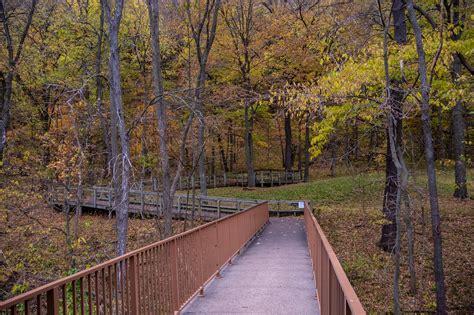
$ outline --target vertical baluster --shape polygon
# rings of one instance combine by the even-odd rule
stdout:
[[[124,269],[125,264],[125,260],[123,260],[119,262],[119,274],[118,278],[120,283],[120,293],[121,309],[121,313],[122,315],[125,314],[125,304],[126,302],[124,298],[124,291],[125,285],[124,283],[126,279],[125,276],[125,267]]]
[[[110,314],[112,315],[113,313],[113,304],[112,285],[112,275],[111,268],[110,264],[107,268],[108,274],[108,303],[110,310]]]
[[[100,308],[99,283],[99,275],[98,271],[95,271],[94,275],[95,281],[95,296],[96,310],[96,314],[99,315]]]
[[[129,269],[130,287],[129,292],[126,292],[129,294],[130,302],[129,308],[128,310],[130,314],[139,314],[139,308],[138,301],[139,303],[138,288],[138,272],[137,268],[138,262],[138,255],[134,255],[130,257],[129,262]]]
[[[72,282],[72,300],[73,314],[75,315],[77,311],[77,304],[76,306],[77,300],[77,295],[76,297],[77,292],[76,287],[76,283],[74,279]]]
[[[92,286],[91,274],[89,274],[87,275],[88,291],[88,310],[89,314],[93,315],[92,297],[92,291],[93,293]]]
[[[115,314],[119,314],[119,289],[118,291],[119,284],[119,280],[118,275],[119,277],[117,265],[119,263],[115,263],[113,266],[114,276],[113,280],[115,284],[115,304],[116,308],[115,310]]]
[[[107,314],[107,302],[106,286],[105,271],[105,267],[101,270],[101,274],[102,294],[103,314]]]
[[[80,291],[80,301],[81,315],[84,315],[85,308],[84,305],[84,289],[83,278],[81,278],[79,279]]]
[[[66,315],[68,311],[67,300],[67,286],[68,285],[64,284],[62,286],[62,304],[63,314]]]
[[[36,297],[37,314],[37,315],[41,315],[41,294],[38,294]],[[11,308],[14,310],[16,310],[16,308],[14,307]]]

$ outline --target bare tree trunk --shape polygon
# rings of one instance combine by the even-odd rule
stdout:
[[[186,21],[191,30],[196,49],[196,53],[199,65],[199,70],[196,83],[194,98],[194,105],[198,120],[198,144],[200,153],[199,160],[199,169],[200,191],[201,195],[207,195],[206,174],[205,147],[205,116],[202,97],[203,97],[204,86],[206,79],[206,68],[210,51],[214,42],[216,31],[218,18],[221,2],[220,0],[206,0],[204,5],[192,5],[189,3],[185,6],[186,14]],[[205,9],[199,13],[197,22],[193,20],[192,15],[193,15],[192,8],[200,10]]]
[[[464,116],[466,111],[461,100],[457,100],[455,105],[452,110],[453,132],[453,142],[455,166],[455,181],[456,187],[454,193],[454,197],[461,199],[465,199],[468,197],[467,184],[465,159],[466,160],[464,143],[465,141],[465,121]],[[453,81],[457,84],[461,71],[461,66],[458,54],[453,54],[452,73]]]
[[[285,169],[287,172],[291,172],[293,163],[292,158],[292,138],[291,121],[291,117],[290,115],[286,110],[284,115],[285,137]]]
[[[251,110],[247,100],[245,100],[244,110],[245,130],[244,144],[245,150],[245,156],[247,169],[248,179],[248,187],[255,187],[256,180],[255,177],[254,159],[253,148],[253,114],[248,112]]]
[[[222,143],[222,138],[219,132],[217,132],[217,137],[218,147],[221,158],[222,167],[224,174],[228,173],[229,172],[228,161],[226,154],[224,150],[224,147]]]
[[[164,92],[160,51],[159,6],[159,0],[147,0],[148,9],[152,42],[153,82],[155,97],[155,102],[158,126],[158,131],[160,139],[161,171],[162,169],[162,202],[164,218],[164,237],[168,237],[172,235],[172,219],[173,203],[178,181],[185,163],[186,145],[185,141],[190,130],[194,115],[192,113],[188,118],[183,131],[179,151],[179,163],[175,174],[172,181],[171,177],[169,147],[168,139],[169,135],[166,111],[166,103],[164,99]]]
[[[428,186],[432,225],[432,234],[434,246],[434,269],[436,285],[436,292],[437,312],[440,314],[446,314],[447,310],[442,250],[441,223],[438,199],[436,176],[434,161],[434,152],[430,116],[430,89],[426,67],[425,52],[423,47],[422,32],[418,22],[413,4],[413,0],[406,0],[407,8],[411,25],[412,25],[415,36],[418,59],[418,66],[421,84],[421,89],[422,101],[421,105],[426,164],[427,168]]]
[[[114,171],[113,181],[114,195],[114,206],[116,213],[117,247],[117,255],[123,255],[126,251],[128,226],[129,190],[129,179],[131,166],[128,133],[126,129],[123,107],[122,96],[119,47],[119,39],[118,37],[122,15],[123,7],[123,0],[115,0],[113,10],[108,2],[105,3],[105,12],[108,20],[110,53],[109,62],[110,95],[112,112],[117,120],[117,126],[120,139],[121,151],[120,156],[114,156],[115,164],[121,172]]]
[[[390,74],[386,71],[388,95],[387,100],[390,112],[389,118],[396,121],[389,121],[389,129],[392,122],[396,129],[392,138],[390,135],[390,130],[387,128],[387,146],[385,163],[386,167],[385,186],[382,212],[389,223],[382,225],[381,238],[378,245],[385,251],[391,252],[395,245],[397,229],[397,221],[396,213],[398,205],[397,203],[399,191],[399,179],[400,175],[395,163],[397,157],[393,155],[401,148],[403,134],[402,130],[403,105],[404,93],[400,87],[401,82],[394,80],[390,81]],[[406,36],[405,10],[404,5],[401,0],[394,0],[392,8],[394,31],[394,37],[398,44],[402,45],[406,43]],[[387,33],[389,29],[389,22],[385,22],[384,39],[384,48],[387,44]],[[384,58],[388,59],[388,51],[385,49]],[[391,150],[393,145],[396,150]]]
[[[106,158],[105,165],[108,165],[112,159],[112,153],[108,127],[107,122],[103,114],[102,104],[103,98],[103,87],[101,74],[102,52],[102,46],[104,31],[104,0],[100,0],[100,18],[98,35],[97,40],[97,45],[95,65],[96,85],[96,104],[102,130],[102,134],[103,142],[106,152]]]
[[[392,138],[387,129],[387,144],[386,157],[385,184],[383,206],[383,212],[385,217],[390,223],[385,224],[382,226],[381,237],[379,245],[384,251],[391,252],[395,244],[397,228],[396,221],[397,197],[399,188],[398,189],[399,181],[398,183],[399,175],[398,170],[395,164],[393,153],[390,146],[395,145],[396,150],[401,147],[402,131],[402,102],[404,94],[398,87],[391,88],[389,103],[390,102],[391,117],[396,120],[394,124],[396,129],[395,132],[396,136]],[[396,143],[391,143],[396,140]]]
[[[310,135],[311,127],[310,129],[311,118],[311,114],[308,112],[306,113],[305,130],[304,152],[304,181],[307,182],[309,181],[309,176],[310,156],[310,151],[309,153],[310,147]]]
[[[452,132],[453,130],[452,139],[454,152],[455,168],[455,186],[454,197],[461,199],[464,199],[468,197],[465,159],[466,161],[464,142],[465,144],[465,118],[466,110],[461,99],[458,99],[452,111]],[[466,24],[462,22],[463,18],[460,15],[462,9],[459,0],[454,0],[450,2],[444,0],[444,4],[448,13],[447,16],[447,20],[448,28],[452,28],[451,40],[458,41],[461,37]],[[461,59],[462,55],[459,53],[455,53],[452,55],[451,74],[452,80],[455,85],[459,85],[459,80],[461,76]]]
[[[159,138],[160,138],[160,147],[162,179],[162,200],[164,219],[164,237],[168,237],[172,235],[172,206],[173,197],[171,183],[168,146],[168,132],[167,125],[166,106],[164,98],[164,93],[160,49],[159,6],[159,0],[148,0],[148,6],[152,45],[153,79],[154,91],[156,99],[155,99]]]
[[[298,120],[298,126],[297,124],[298,130],[297,137],[298,141],[297,148],[297,157],[298,161],[297,166],[298,173],[301,174],[302,172],[303,164],[302,155],[302,149],[304,145],[302,144],[301,131],[301,123],[304,117]]]

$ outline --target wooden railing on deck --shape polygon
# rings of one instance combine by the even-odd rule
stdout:
[[[268,203],[262,203],[245,210],[201,226],[110,260],[96,266],[30,291],[0,303],[0,314],[151,314],[172,314],[178,311],[213,278],[269,220]]]
[[[307,203],[306,202],[304,212],[304,217],[308,243],[311,257],[313,264],[313,268],[321,313],[322,315],[331,314],[366,314],[361,303],[358,298],[331,246]]]

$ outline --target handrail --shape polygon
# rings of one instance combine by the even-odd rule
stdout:
[[[133,251],[67,277],[55,281],[7,300],[0,303],[0,314],[17,314],[21,312],[28,314],[34,310],[39,314],[42,310],[50,314],[66,313],[127,314],[171,314],[178,311],[214,277],[269,220],[268,203],[262,203],[237,213],[222,218]]]
[[[312,259],[320,309],[322,315],[331,314],[366,314],[366,313],[361,303],[347,277],[338,259],[316,219],[307,202],[304,211],[304,217],[307,236],[310,253]]]

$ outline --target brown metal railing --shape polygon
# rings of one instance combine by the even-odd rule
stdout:
[[[321,313],[322,315],[331,314],[366,314],[338,259],[328,241],[307,203],[305,203],[304,217],[308,243],[309,249],[313,264],[313,268]]]
[[[70,276],[53,282],[0,303],[0,314],[172,314],[183,308],[214,276],[218,275],[222,267],[229,262],[254,235],[269,221],[268,203],[262,203],[246,210],[209,223],[126,254]]]

